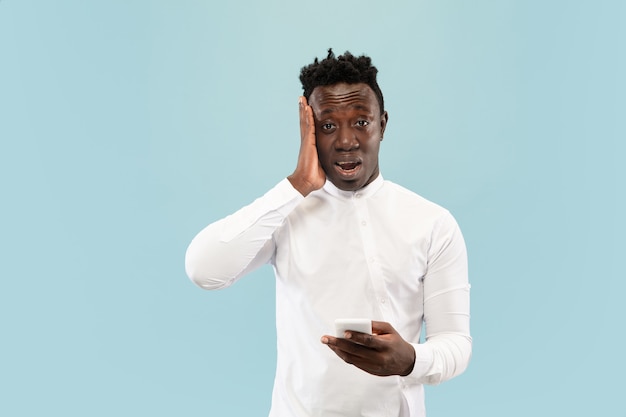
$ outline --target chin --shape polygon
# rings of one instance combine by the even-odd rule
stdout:
[[[331,182],[338,188],[345,191],[355,191],[360,189],[364,187],[364,184],[360,181],[352,181],[338,180],[330,178]]]

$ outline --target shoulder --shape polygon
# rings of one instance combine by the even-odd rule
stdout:
[[[400,206],[407,206],[413,209],[417,209],[423,212],[442,215],[449,212],[448,210],[438,204],[427,199],[415,192],[393,182],[385,179],[382,189],[381,197],[392,201]]]
[[[444,242],[463,240],[461,231],[456,220],[450,211],[440,205],[429,200],[410,190],[390,181],[385,181],[384,187],[386,195],[385,197],[389,203],[386,210],[392,210],[394,218],[401,219],[406,230],[428,231],[432,239]]]
[[[434,233],[445,230],[450,231],[458,229],[458,225],[455,219],[449,210],[434,202],[429,200],[413,191],[397,184],[391,181],[386,180],[378,196],[380,202],[388,216],[390,212],[394,221],[399,221],[408,229],[415,227],[421,230],[430,230]]]

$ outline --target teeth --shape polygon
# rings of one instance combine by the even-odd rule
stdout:
[[[357,163],[340,163],[339,166],[344,170],[352,170],[357,167]]]

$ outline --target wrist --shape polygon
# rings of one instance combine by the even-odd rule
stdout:
[[[412,372],[414,368],[416,359],[416,354],[415,349],[412,344],[408,344],[410,347],[412,354],[412,359],[410,362],[410,366],[405,369],[404,372],[400,373],[400,376],[404,377],[410,375]]]
[[[293,174],[287,177],[287,178],[293,187],[305,197],[310,193],[317,189],[309,182],[296,175],[297,174]]]

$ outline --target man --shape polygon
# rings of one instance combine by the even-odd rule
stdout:
[[[195,283],[205,289],[223,288],[265,263],[273,264],[276,276],[277,366],[270,417],[329,416],[425,416],[423,384],[436,384],[464,372],[471,355],[471,338],[469,334],[469,290],[465,244],[460,231],[450,212],[395,184],[384,180],[379,172],[378,153],[388,120],[381,91],[376,80],[377,70],[366,56],[355,57],[348,52],[336,58],[330,49],[327,58],[304,67],[300,76],[304,92],[299,101],[301,143],[296,169],[292,174],[252,204],[202,230],[191,243],[186,254],[186,272]],[[341,337],[332,336],[335,319],[356,317],[372,319],[372,335],[347,330]],[[426,323],[426,342],[420,343],[421,323]]]

